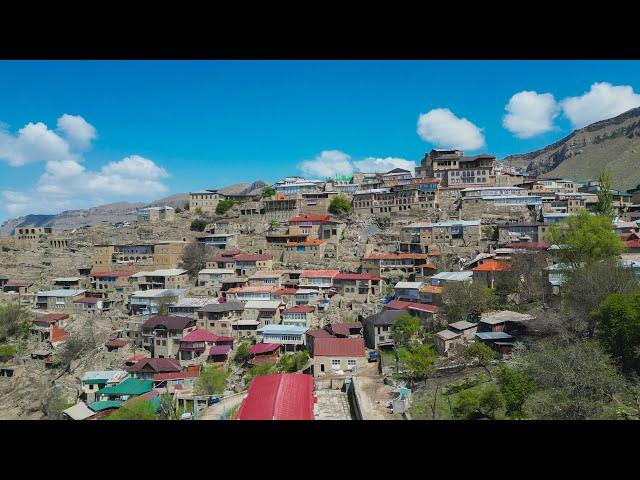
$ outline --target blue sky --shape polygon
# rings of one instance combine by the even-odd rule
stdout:
[[[460,147],[471,153],[488,152],[500,157],[531,151],[558,140],[578,127],[640,105],[640,61],[151,61],[1,61],[0,70],[0,221],[23,213],[50,213],[69,208],[81,208],[118,200],[150,200],[174,193],[260,179],[272,182],[287,174],[303,174],[317,178],[329,173],[418,162],[433,147]],[[504,127],[505,106],[513,107],[509,128]],[[421,114],[421,132],[417,132]]]

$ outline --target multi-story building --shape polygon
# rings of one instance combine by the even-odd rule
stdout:
[[[234,336],[234,329],[233,325],[236,321],[241,319],[244,311],[244,302],[239,302],[228,301],[223,303],[206,305],[197,311],[197,316],[198,328],[205,329],[217,335],[226,336]]]
[[[484,154],[472,156],[464,156],[463,152],[459,150],[434,150],[424,156],[419,167],[416,168],[416,177],[434,177],[440,179],[442,186],[461,185],[490,185],[496,174],[496,157],[492,155]]]
[[[237,251],[229,251],[228,253],[224,253],[213,258],[205,264],[208,269],[214,268],[229,269],[234,270],[237,275],[248,276],[253,274],[261,270],[271,270],[273,266],[273,254],[244,254]]]
[[[314,317],[315,307],[311,305],[300,305],[285,309],[281,313],[283,325],[290,325],[302,327],[310,327],[312,321]]]
[[[279,344],[283,347],[285,351],[298,349],[304,347],[306,344],[306,339],[305,332],[309,329],[303,326],[281,325],[267,325],[258,329],[256,333],[260,342],[267,343],[274,343]]]
[[[199,242],[209,246],[215,247],[221,250],[232,249],[237,247],[238,234],[234,233],[209,233],[207,234],[198,235],[197,240]]]
[[[360,214],[379,214],[404,213],[409,214],[424,211],[429,211],[439,207],[438,181],[425,181],[421,183],[415,182],[409,182],[406,184],[388,188],[382,188],[359,190],[354,192],[352,203],[354,212]]]
[[[389,272],[395,270],[399,270],[409,276],[428,276],[435,272],[438,268],[433,264],[428,262],[429,258],[429,254],[415,253],[377,252],[373,252],[365,256],[362,260],[362,271],[378,277],[383,277]]]
[[[147,223],[154,223],[164,221],[171,221],[175,219],[175,208],[168,206],[161,206],[157,207],[149,207],[141,209],[136,212],[138,222]]]
[[[90,273],[90,286],[92,290],[101,292],[106,291],[123,291],[132,285],[131,276],[136,272],[122,270],[124,271],[98,271]]]
[[[174,316],[155,316],[150,318],[142,324],[141,330],[142,334],[142,346],[151,352],[152,356],[156,358],[176,358],[180,347],[180,342],[184,336],[191,331],[196,329],[196,320],[190,317]]]
[[[365,302],[370,302],[378,299],[383,292],[385,285],[384,281],[377,276],[366,273],[339,273],[333,277],[333,286],[337,293],[345,297]]]
[[[36,293],[36,308],[46,310],[56,310],[75,311],[74,299],[83,297],[86,291],[85,290],[61,289],[59,290],[41,291]]]
[[[287,177],[277,182],[273,186],[277,194],[283,194],[288,195],[322,191],[323,182],[319,180],[308,180],[301,177],[292,176],[294,177]]]
[[[197,279],[197,285],[203,287],[220,287],[224,278],[228,278],[236,276],[236,273],[234,269],[222,268],[208,268],[199,271]]]
[[[226,199],[226,197],[218,192],[218,190],[212,189],[205,189],[203,190],[195,191],[189,193],[189,206],[191,211],[192,211],[198,208],[203,212],[211,212],[215,213],[216,208],[220,200]]]
[[[154,290],[135,291],[129,294],[128,304],[127,306],[130,314],[135,315],[154,315],[158,313],[163,304],[169,305],[178,301],[185,296],[188,289],[152,289]]]
[[[321,292],[325,292],[333,287],[333,279],[340,273],[339,270],[303,270],[300,276],[299,286],[302,288],[310,288],[315,289]]]
[[[185,241],[163,241],[154,243],[126,244],[110,244],[94,245],[93,250],[93,269],[98,271],[107,269],[112,270],[131,270],[132,266],[141,267],[153,267],[157,269],[166,268],[177,268],[182,258],[182,254],[187,242]]]
[[[436,247],[435,250],[440,246],[478,246],[481,238],[481,224],[480,220],[455,220],[430,223],[416,223],[403,227],[401,231],[399,243],[399,251],[404,252],[428,253],[430,247]]]
[[[190,286],[190,282],[187,270],[181,269],[162,269],[150,271],[142,271],[131,275],[130,277],[136,284],[137,290],[174,289],[187,288]]]

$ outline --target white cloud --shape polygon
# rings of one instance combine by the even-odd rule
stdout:
[[[87,194],[111,196],[133,196],[149,198],[167,191],[167,187],[160,181],[169,176],[165,169],[159,166],[152,161],[140,156],[134,155],[121,160],[109,163],[96,172],[88,171],[81,165],[76,162],[47,162],[46,171],[41,177],[37,187],[37,192],[65,196],[72,196],[82,194]]]
[[[325,150],[313,159],[301,162],[298,166],[302,172],[307,175],[321,178],[332,177],[338,175],[350,175],[353,171],[353,167],[351,163],[351,157],[343,152],[336,150]]]
[[[11,166],[18,167],[30,163],[45,161],[58,161],[78,158],[70,152],[69,144],[62,138],[54,132],[50,130],[43,122],[37,123],[29,123],[19,130],[16,136],[9,133],[6,129],[0,129],[0,159],[7,161]]]
[[[580,96],[566,98],[561,103],[564,113],[570,120],[574,128],[580,128],[595,122],[613,117],[633,108],[640,106],[640,94],[636,94],[631,86],[627,86],[623,85],[615,86],[607,82],[592,83],[589,91]]]
[[[506,113],[503,118],[503,126],[517,137],[523,139],[531,138],[554,129],[553,120],[559,115],[559,107],[553,95],[550,93],[539,94],[534,91],[522,91],[513,95],[505,107]]]
[[[414,161],[394,157],[380,158],[369,157],[362,160],[353,162],[354,166],[357,171],[368,173],[382,172],[386,172],[396,168],[401,168],[415,172],[416,165]]]
[[[122,199],[150,199],[169,190],[162,181],[170,176],[168,172],[151,160],[137,155],[133,155],[106,164],[99,169],[92,169],[83,164],[84,160],[79,152],[90,149],[92,141],[97,137],[96,129],[80,116],[64,114],[58,119],[56,131],[52,131],[43,123],[28,123],[15,134],[10,133],[5,125],[0,124],[0,159],[15,167],[37,162],[44,162],[44,171],[34,187],[24,192],[5,190],[0,193],[0,209],[12,216],[28,213],[54,213],[73,208],[88,208],[107,201],[116,201]]]
[[[57,128],[67,140],[71,147],[77,150],[84,151],[90,149],[91,145],[91,141],[97,138],[97,132],[94,126],[89,123],[82,117],[78,115],[76,116],[67,114],[63,114],[57,121]]]
[[[485,140],[481,129],[465,118],[459,118],[448,109],[444,108],[439,108],[432,110],[425,114],[420,114],[417,124],[417,133],[424,140],[440,148],[452,148],[466,150],[476,150],[485,146]]]

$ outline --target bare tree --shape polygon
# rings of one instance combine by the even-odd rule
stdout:
[[[192,277],[196,277],[198,272],[206,267],[206,262],[210,257],[206,245],[193,239],[184,249],[182,257],[181,267],[188,271],[189,275]]]

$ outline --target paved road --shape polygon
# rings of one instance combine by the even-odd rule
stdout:
[[[226,397],[216,404],[209,406],[198,415],[198,420],[219,420],[223,413],[224,412],[228,413],[232,409],[239,405],[246,396],[248,392],[241,392],[243,393],[236,394]]]

